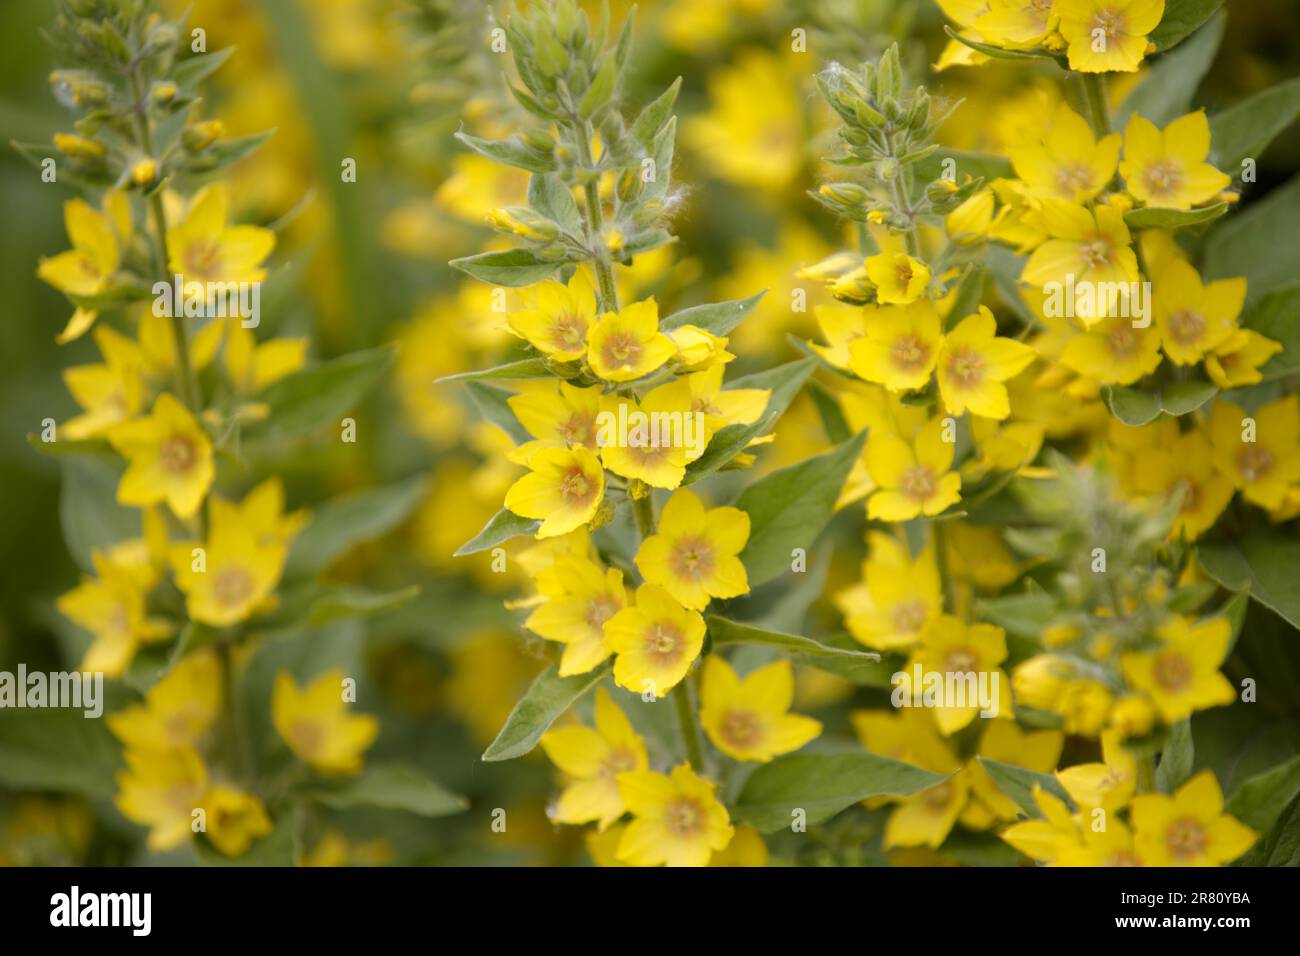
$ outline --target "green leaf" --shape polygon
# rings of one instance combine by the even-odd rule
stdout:
[[[1259,832],[1266,833],[1281,815],[1286,806],[1300,793],[1300,754],[1283,763],[1249,778],[1240,784],[1227,803],[1226,809],[1228,813]]]
[[[393,610],[413,599],[419,592],[419,586],[413,585],[389,592],[377,592],[358,587],[341,587],[329,589],[312,603],[308,618],[308,624],[317,625],[347,617],[366,616]]]
[[[661,95],[643,108],[631,126],[632,137],[645,149],[650,149],[672,110],[682,84],[682,78],[678,77]]]
[[[735,300],[720,303],[699,305],[679,311],[661,320],[660,327],[661,331],[667,332],[688,324],[696,326],[718,336],[726,336],[755,308],[766,293],[766,290],[745,299]]]
[[[869,752],[850,752],[834,754],[795,754],[781,757],[759,767],[749,776],[732,811],[734,821],[751,824],[764,834],[790,827],[796,810],[803,810],[808,825],[824,822],[848,807],[874,796],[906,796],[931,788],[946,779],[943,775]]]
[[[823,454],[764,476],[742,492],[735,504],[750,516],[750,536],[740,557],[748,573],[749,585],[753,587],[789,571],[793,548],[802,548],[806,554],[834,513],[835,506],[852,466],[861,454],[866,435],[865,431]]]
[[[271,406],[270,417],[250,427],[245,435],[246,441],[256,444],[276,443],[308,435],[329,424],[336,426],[345,414],[354,409],[371,388],[383,378],[393,360],[395,352],[393,345],[385,345],[368,350],[351,353],[293,374],[272,384],[260,394],[260,399]]]
[[[1197,549],[1197,558],[1205,572],[1228,589],[1236,591],[1247,588],[1254,599],[1279,615],[1296,628],[1300,630],[1300,588],[1296,588],[1296,568],[1300,567],[1300,541],[1290,540],[1269,532],[1260,532],[1246,537],[1238,543],[1204,544]]]
[[[785,364],[770,370],[739,378],[728,384],[726,388],[771,389],[772,393],[763,415],[752,425],[729,425],[716,432],[702,456],[688,465],[683,484],[689,484],[719,469],[744,450],[753,439],[769,431],[797,394],[803,383],[818,364],[816,359],[809,358]]]
[[[222,66],[235,51],[235,47],[231,46],[220,50],[193,56],[178,61],[171,71],[170,78],[181,88],[191,90]]]
[[[441,377],[435,380],[432,384],[442,384],[460,381],[503,380],[517,380],[553,377],[555,374],[546,359],[541,357],[524,359],[483,370],[470,371]]]
[[[534,534],[541,524],[540,520],[521,517],[502,507],[489,521],[478,534],[454,553],[453,557],[460,557],[486,550],[517,536]]]
[[[1043,49],[1027,50],[1011,50],[988,44],[963,36],[949,26],[945,25],[945,32],[952,38],[972,49],[996,59],[1052,59],[1064,67],[1066,62],[1063,56]]]
[[[454,134],[456,139],[480,154],[503,164],[536,173],[546,173],[554,168],[553,160],[537,152],[515,138],[498,141],[486,140],[459,131]]]
[[[523,756],[534,749],[544,732],[571,706],[608,675],[612,666],[608,660],[588,673],[560,678],[556,665],[551,665],[538,676],[511,712],[499,734],[482,756],[483,761],[493,762],[508,760]]]
[[[989,774],[996,786],[1032,818],[1039,819],[1043,816],[1033,798],[1033,787],[1035,783],[1065,802],[1069,806],[1073,806],[1067,793],[1054,776],[1030,770],[984,757],[978,756],[979,762]]]
[[[1213,18],[1193,34],[1188,41],[1177,49],[1156,59],[1143,78],[1126,98],[1114,117],[1113,128],[1123,130],[1132,114],[1137,112],[1161,128],[1188,111],[1197,88],[1209,69],[1222,40],[1226,16],[1220,15]]]
[[[1300,794],[1296,794],[1286,807],[1270,831],[1244,856],[1233,865],[1244,866],[1300,867]]]
[[[1235,177],[1239,177],[1241,162],[1247,158],[1260,158],[1277,135],[1292,124],[1300,115],[1300,77],[1296,77],[1254,94],[1210,118],[1210,125],[1214,154],[1221,169],[1230,170]]]
[[[837,398],[832,391],[816,379],[809,379],[807,383],[808,391],[817,410],[827,437],[833,443],[838,444],[847,440],[852,436],[847,420]]]
[[[556,223],[566,232],[576,236],[582,233],[582,221],[577,205],[569,188],[552,175],[535,174],[530,178],[528,192],[528,202],[535,210]]]
[[[476,381],[469,381],[467,387],[471,398],[482,417],[501,428],[517,444],[529,441],[532,437],[520,422],[508,401],[515,393]]]
[[[450,260],[449,265],[479,280],[489,284],[508,287],[520,287],[533,284],[552,275],[561,264],[557,261],[543,260],[527,249],[514,249],[507,251],[486,252],[472,256]]]
[[[1248,204],[1242,212],[1225,220],[1211,232],[1204,245],[1204,272],[1207,280],[1243,276],[1248,280],[1247,304],[1251,305],[1272,291],[1296,285],[1300,270],[1300,244],[1294,241],[1295,223],[1300,220],[1300,175],[1258,200]]]
[[[710,615],[705,621],[714,647],[736,644],[747,644],[774,647],[820,669],[839,674],[857,683],[876,685],[882,675],[887,686],[890,669],[880,665],[880,655],[872,652],[832,646],[807,637],[777,632],[726,619],[716,615]]]
[[[323,503],[312,513],[310,522],[294,541],[286,564],[285,577],[313,576],[356,545],[383,535],[399,524],[412,512],[423,496],[426,482],[422,475],[392,484],[350,492]]]
[[[1264,381],[1270,381],[1300,370],[1300,322],[1296,321],[1296,316],[1300,314],[1300,285],[1270,293],[1248,310],[1241,320],[1241,325],[1279,343],[1284,347],[1259,369]]]
[[[1197,30],[1217,12],[1222,5],[1223,0],[1166,0],[1164,17],[1149,36],[1149,41],[1155,45],[1158,51],[1162,52],[1175,46]]]
[[[1003,628],[1009,633],[1021,637],[1036,639],[1040,637],[1058,608],[1056,598],[1044,591],[1040,590],[977,600],[976,616]]]
[[[85,717],[84,709],[6,709],[0,719],[0,784],[15,791],[44,790],[74,793],[93,798],[110,799],[115,791],[114,776],[121,766],[120,745],[110,733],[105,720]],[[110,692],[110,686],[104,686],[105,696],[114,700],[101,702],[106,714],[126,705],[125,694]]]
[[[1171,794],[1190,778],[1194,764],[1195,750],[1190,721],[1185,719],[1171,725],[1166,743],[1162,749],[1159,763],[1156,768],[1155,778],[1157,786],[1162,793]]]
[[[70,554],[84,570],[94,571],[91,552],[142,535],[141,512],[116,503],[116,491],[122,470],[118,461],[102,456],[77,456],[61,459],[62,482],[59,505],[62,536]]]
[[[1214,383],[1203,381],[1182,381],[1159,384],[1154,391],[1125,386],[1107,386],[1103,388],[1103,395],[1112,414],[1126,425],[1139,426],[1152,422],[1163,413],[1176,417],[1198,409],[1216,395],[1218,390]]]
[[[463,796],[450,792],[418,770],[406,765],[383,765],[367,768],[362,776],[335,787],[309,791],[307,795],[315,801],[333,809],[344,810],[362,807],[371,807],[404,811],[428,818],[437,818],[459,813],[468,808],[470,802]]]
[[[1224,215],[1230,206],[1227,202],[1219,202],[1207,206],[1186,210],[1180,210],[1155,207],[1145,207],[1131,210],[1124,215],[1125,224],[1132,229],[1156,228],[1161,229],[1176,229],[1210,222]]]

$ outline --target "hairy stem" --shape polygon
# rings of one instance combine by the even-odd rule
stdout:
[[[695,717],[695,712],[690,697],[689,678],[684,678],[671,692],[674,702],[681,734],[685,747],[686,754],[690,764],[697,771],[703,770],[703,754],[700,742],[700,733]]]
[[[952,614],[957,614],[957,600],[955,584],[949,568],[947,549],[948,539],[946,527],[943,521],[935,520],[931,522],[932,538],[932,544],[935,554],[936,567],[943,591],[943,599],[946,612]]]
[[[599,286],[602,308],[607,311],[618,311],[619,303],[611,265],[600,242],[600,234],[603,224],[603,216],[599,192],[599,179],[597,175],[584,184],[585,207],[588,231],[588,242],[593,256],[592,263],[595,270]],[[579,144],[581,162],[590,170],[595,166],[589,127],[586,121],[579,119],[574,122],[574,131]]]
[[[643,541],[655,533],[655,521],[653,501],[648,489],[643,497],[631,499],[633,512],[639,535]]]
[[[1101,74],[1091,73],[1081,74],[1083,88],[1089,111],[1089,117],[1095,136],[1099,139],[1110,132],[1110,123],[1106,103],[1105,93]]]

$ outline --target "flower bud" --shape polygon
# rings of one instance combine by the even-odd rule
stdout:
[[[176,96],[178,92],[178,88],[176,84],[170,81],[161,81],[155,83],[151,91],[151,97],[155,103],[163,104],[171,102]]]
[[[66,155],[72,158],[87,161],[102,159],[106,154],[106,148],[98,142],[76,134],[55,133],[53,138],[55,146]]]
[[[190,152],[199,152],[205,149],[224,134],[224,124],[218,120],[209,120],[186,127],[182,132],[181,138],[183,146]]]
[[[153,158],[145,157],[135,162],[130,169],[130,178],[135,185],[145,188],[153,185],[158,177],[158,164]]]

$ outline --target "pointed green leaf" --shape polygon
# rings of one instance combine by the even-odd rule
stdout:
[[[1065,802],[1068,806],[1072,806],[1072,802],[1063,788],[1054,776],[1033,771],[1020,767],[979,756],[978,760],[1001,791],[1021,808],[1030,818],[1038,819],[1043,816],[1032,796],[1033,787],[1035,783]]]
[[[422,475],[390,484],[353,491],[329,500],[312,511],[309,523],[293,542],[285,570],[285,577],[300,577],[313,575],[358,544],[381,536],[396,526],[412,512],[423,496],[426,484]]]
[[[1149,36],[1149,40],[1161,52],[1170,49],[1187,38],[1218,12],[1224,0],[1166,0],[1163,18]]]
[[[706,620],[708,632],[715,647],[737,644],[759,645],[777,648],[801,662],[838,675],[864,686],[888,686],[892,668],[880,664],[880,654],[863,650],[835,646],[803,636],[778,632],[727,619],[711,614]]]
[[[608,675],[612,666],[608,660],[586,674],[560,678],[556,665],[551,665],[538,676],[512,711],[500,732],[482,756],[483,761],[493,762],[514,759],[532,751],[546,730],[572,705]]]
[[[1156,60],[1138,84],[1126,98],[1114,117],[1112,128],[1123,131],[1131,115],[1137,112],[1161,128],[1189,110],[1197,88],[1211,66],[1223,37],[1226,14],[1211,18],[1184,43]]]
[[[385,345],[373,349],[351,353],[293,374],[274,383],[262,392],[258,398],[272,408],[268,418],[250,427],[244,437],[249,444],[268,444],[305,436],[327,425],[337,426],[343,416],[354,409],[370,389],[382,379],[392,362],[395,353],[392,345]]]
[[[1261,91],[1210,117],[1213,153],[1219,166],[1238,179],[1242,161],[1247,158],[1259,159],[1276,136],[1300,118],[1300,77],[1296,77]]]
[[[479,280],[489,284],[510,287],[520,287],[533,284],[552,275],[562,263],[538,258],[534,253],[526,249],[516,249],[507,251],[488,252],[451,260],[449,265]]]
[[[468,808],[469,802],[466,798],[447,790],[435,781],[414,768],[406,765],[381,765],[367,768],[361,776],[334,787],[315,789],[305,794],[311,799],[333,809],[343,810],[365,807],[404,811],[428,818],[437,818],[459,813]]]
[[[1294,627],[1300,630],[1300,588],[1296,588],[1296,569],[1300,567],[1300,542],[1267,532],[1251,534],[1236,543],[1206,544],[1197,547],[1197,559],[1207,574],[1228,589],[1236,591],[1247,588],[1254,599],[1282,617]]]
[[[455,557],[465,556],[486,550],[517,536],[534,534],[541,524],[540,520],[520,517],[502,507],[475,537],[461,547],[454,553]]]
[[[688,325],[692,325],[718,336],[727,336],[758,304],[766,293],[765,291],[744,299],[694,306],[677,312],[661,320],[660,330],[666,332]]]

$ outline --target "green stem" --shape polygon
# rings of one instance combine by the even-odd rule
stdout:
[[[691,700],[688,679],[684,678],[670,693],[673,697],[681,734],[689,763],[697,771],[703,770],[703,754],[700,742],[700,734]]]
[[[218,645],[222,669],[222,684],[225,739],[229,765],[231,772],[236,779],[244,779],[247,766],[244,742],[236,700],[235,664],[230,643],[223,639]]]
[[[653,501],[648,488],[641,498],[631,498],[633,512],[639,535],[643,541],[655,533],[655,521]]]
[[[200,411],[200,402],[196,379],[191,368],[187,334],[183,315],[172,315],[171,321],[177,366],[177,389],[182,400],[194,412]],[[170,260],[166,243],[166,219],[160,190],[156,188],[148,203],[153,229],[151,248],[154,270],[158,279],[167,281]],[[131,75],[132,88],[135,99],[135,123],[140,147],[149,157],[154,158],[152,134],[147,115],[147,105],[138,72],[133,71]]]
[[[592,262],[598,281],[603,308],[607,311],[619,311],[619,302],[611,265],[601,244],[600,235],[603,224],[603,216],[599,192],[599,178],[597,174],[584,184],[584,192],[590,250],[593,256]],[[580,151],[581,161],[588,171],[594,174],[594,159],[589,128],[586,120],[578,119],[573,124]]]
[[[1089,110],[1091,123],[1095,136],[1099,139],[1110,132],[1110,125],[1106,103],[1105,93],[1101,74],[1091,73],[1081,74],[1083,87]]]
[[[957,614],[957,600],[955,582],[949,569],[947,549],[948,539],[944,522],[936,520],[931,522],[932,536],[932,544],[935,553],[936,567],[941,583],[945,608],[948,614]]]

